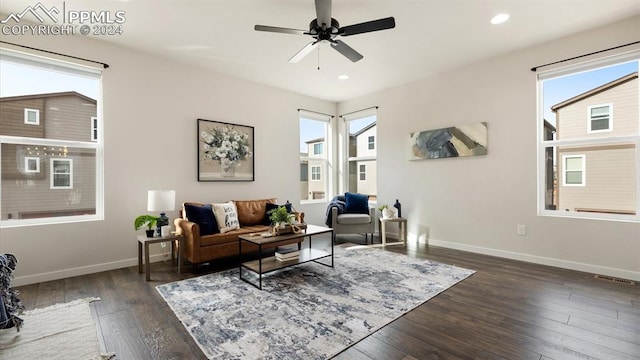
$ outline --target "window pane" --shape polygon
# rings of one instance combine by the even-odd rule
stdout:
[[[556,210],[564,214],[571,212],[601,214],[597,217],[608,218],[604,214],[616,214],[615,219],[620,219],[620,215],[638,215],[638,163],[636,145],[640,138],[640,122],[638,116],[639,97],[638,60],[619,63],[615,65],[588,70],[576,68],[576,73],[540,81],[542,107],[538,122],[543,131],[540,144],[543,148],[540,154],[545,159],[540,164],[540,171],[543,175],[539,178],[540,200],[546,210]],[[585,113],[588,117],[585,122]]]
[[[377,116],[373,115],[362,118],[346,121],[349,141],[348,147],[348,191],[365,194],[372,200],[377,199],[376,164],[376,160],[377,152],[375,142],[377,128],[376,124]],[[362,171],[366,168],[366,173]]]
[[[325,145],[329,122],[325,121],[309,119],[302,117],[300,119],[300,172],[301,200],[325,199],[327,192],[327,178],[331,175],[323,173],[323,169],[327,169],[327,159],[329,150]]]
[[[96,214],[96,149],[66,147],[66,159],[54,159],[52,164],[51,157],[65,154],[65,148],[59,147],[47,147],[46,153],[43,147],[23,144],[9,144],[3,143],[0,148],[2,155],[0,166],[2,167],[2,201],[0,205],[0,220],[14,220],[66,216]],[[24,159],[29,153],[38,151],[42,160],[40,164],[40,172],[23,172]],[[50,189],[50,184],[63,189]],[[52,172],[50,166],[54,167]],[[74,188],[65,189],[71,186]]]

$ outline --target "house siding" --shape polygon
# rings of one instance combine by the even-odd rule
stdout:
[[[46,116],[45,115],[45,99],[40,98],[36,99],[30,99],[10,101],[0,101],[0,135],[6,135],[24,137],[41,138],[45,137]],[[24,124],[24,108],[36,109],[40,111],[39,125]]]

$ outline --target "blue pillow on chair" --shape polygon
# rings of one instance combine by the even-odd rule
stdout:
[[[345,213],[353,213],[368,214],[369,212],[368,200],[368,196],[363,194],[355,193],[351,193],[347,192],[345,195],[345,203],[346,201],[345,209]]]

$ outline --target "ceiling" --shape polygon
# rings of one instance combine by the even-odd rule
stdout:
[[[354,64],[325,43],[296,64],[288,64],[288,59],[312,40],[307,36],[253,31],[256,24],[306,30],[316,16],[313,0],[78,0],[65,0],[65,10],[110,11],[123,10],[127,13],[122,35],[94,36],[101,40],[210,69],[219,72],[330,101],[342,101],[415,80],[437,73],[640,14],[640,0],[333,0],[332,15],[342,26],[392,16],[397,23],[394,29],[340,38],[365,57]],[[26,7],[34,5],[38,0],[1,0],[0,14],[21,13]],[[491,16],[504,12],[511,14],[510,20],[500,25],[490,25]],[[62,8],[62,1],[42,1],[44,6]],[[337,75],[348,74],[349,80],[338,80]]]

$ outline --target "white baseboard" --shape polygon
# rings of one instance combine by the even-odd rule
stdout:
[[[606,275],[629,280],[640,281],[640,272],[636,272],[620,269],[601,266],[552,258],[537,256],[488,248],[465,244],[451,242],[433,239],[428,239],[428,244],[436,246],[493,256],[533,263],[562,268],[584,272],[588,273]]]
[[[84,275],[106,271],[132,266],[135,266],[139,263],[137,257],[132,259],[129,259],[105,263],[67,269],[56,271],[38,274],[23,276],[17,276],[11,281],[12,287],[22,286],[37,283],[62,279],[77,276]],[[150,255],[150,262],[154,262],[163,261],[165,258],[163,254],[156,254],[154,255]]]

